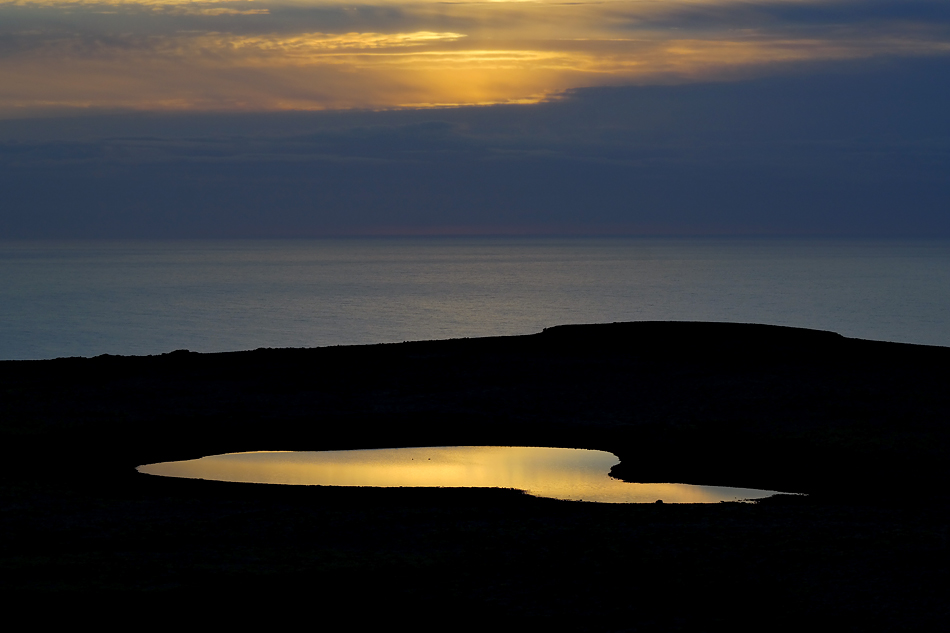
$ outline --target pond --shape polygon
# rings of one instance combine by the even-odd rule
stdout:
[[[641,484],[624,482],[608,476],[609,469],[620,460],[610,452],[581,449],[526,447],[462,446],[305,452],[269,451],[222,454],[192,460],[144,465],[136,469],[142,473],[164,476],[238,482],[298,485],[395,487],[491,487],[520,489],[537,497],[610,503],[711,503],[726,501],[759,499],[773,495],[776,491],[666,483]]]

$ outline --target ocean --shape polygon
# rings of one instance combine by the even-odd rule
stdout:
[[[213,352],[273,347],[307,347],[526,334],[559,324],[648,320],[751,322],[829,330],[851,337],[950,347],[950,241],[896,241],[780,239],[380,238],[360,239],[224,241],[0,242],[0,359],[42,359],[69,356],[160,354],[178,349]]]

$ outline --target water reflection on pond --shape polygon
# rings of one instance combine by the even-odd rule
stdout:
[[[609,477],[608,472],[620,459],[605,451],[557,448],[466,446],[307,452],[253,452],[218,455],[192,460],[138,466],[140,472],[156,475],[238,482],[302,485],[394,487],[493,487],[522,489],[532,495],[560,499],[615,503],[651,503],[661,499],[666,503],[707,503],[768,497],[775,491],[679,484],[643,484],[623,482]]]

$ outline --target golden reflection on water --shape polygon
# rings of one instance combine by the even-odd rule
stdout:
[[[138,472],[155,475],[237,482],[301,485],[393,487],[493,487],[522,489],[534,496],[609,503],[651,503],[661,499],[667,503],[704,503],[761,498],[773,495],[773,491],[678,484],[647,484],[629,483],[610,478],[607,473],[619,460],[615,455],[603,451],[558,448],[467,446],[308,452],[288,452],[272,451],[224,454],[193,460],[138,466]]]

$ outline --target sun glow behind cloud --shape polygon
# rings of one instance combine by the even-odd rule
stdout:
[[[775,67],[797,62],[854,59],[885,55],[932,55],[950,53],[950,40],[945,23],[903,14],[862,13],[862,2],[649,2],[627,1],[569,4],[534,2],[459,3],[378,1],[371,4],[345,5],[331,2],[134,0],[56,2],[56,0],[0,2],[0,115],[28,115],[52,108],[118,108],[140,110],[258,110],[414,107],[539,101],[568,89],[593,86],[692,81],[770,72]]]

